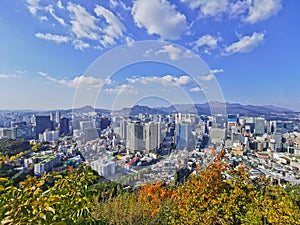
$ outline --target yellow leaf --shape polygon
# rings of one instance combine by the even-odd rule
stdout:
[[[45,208],[45,211],[48,211],[53,213],[54,215],[55,213],[55,209],[49,206]]]
[[[35,186],[39,187],[43,185],[44,185],[45,181],[43,180],[41,181]]]
[[[6,178],[2,178],[1,176],[0,181],[1,182],[5,182],[9,180]]]
[[[41,218],[45,220],[46,220],[46,215],[42,213],[40,213],[39,216]]]
[[[1,224],[5,225],[3,224],[12,224],[10,223],[14,220],[12,219],[6,218],[2,220],[1,223]]]

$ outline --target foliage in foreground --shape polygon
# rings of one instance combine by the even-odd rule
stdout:
[[[38,178],[29,177],[17,188],[9,185],[9,181],[0,180],[2,194],[0,198],[0,218],[3,224],[140,224],[249,224],[253,225],[266,224],[300,224],[300,211],[299,204],[300,190],[299,186],[291,186],[285,189],[269,185],[267,180],[263,179],[254,183],[247,178],[247,174],[241,166],[238,171],[228,171],[234,179],[226,181],[220,179],[226,169],[218,158],[217,160],[204,171],[198,171],[200,175],[192,175],[184,185],[178,186],[168,186],[162,182],[143,186],[139,191],[123,191],[121,185],[111,183],[95,184],[96,177],[89,166],[82,166],[63,177],[48,174]],[[53,185],[46,185],[51,179]]]
[[[40,178],[28,176],[26,180],[20,183],[20,187],[18,188],[6,184],[7,188],[2,186],[1,191],[3,192],[0,197],[0,214],[1,224],[77,224],[83,224],[92,221],[91,213],[96,207],[94,199],[95,195],[95,190],[91,186],[95,181],[96,177],[90,167],[81,166],[75,172],[71,171],[70,174],[63,178],[61,175],[44,175]],[[47,187],[50,179],[55,184],[51,187]]]

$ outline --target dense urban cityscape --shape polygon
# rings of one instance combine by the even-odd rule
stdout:
[[[36,151],[28,155],[2,162],[2,170],[10,169],[15,176],[22,174],[30,174],[30,168],[35,176],[40,176],[45,172],[67,170],[68,166],[78,167],[84,160],[101,176],[109,180],[118,181],[130,186],[162,180],[169,183],[176,179],[181,181],[196,169],[196,165],[205,168],[213,158],[212,154],[226,149],[226,164],[234,168],[242,163],[248,168],[252,179],[263,176],[270,178],[272,182],[284,186],[287,182],[291,184],[300,184],[300,122],[296,112],[291,120],[266,120],[263,116],[257,117],[236,114],[220,115],[205,115],[188,113],[152,114],[145,113],[145,107],[141,107],[142,113],[134,115],[122,112],[98,113],[91,107],[85,107],[80,110],[41,112],[36,113],[28,112],[2,112],[0,119],[0,135],[1,141],[12,139],[28,140],[32,145],[45,150]],[[286,113],[282,112],[273,112],[279,117],[284,118]]]

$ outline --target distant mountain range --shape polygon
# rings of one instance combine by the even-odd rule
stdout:
[[[211,113],[210,106],[207,102],[203,104],[194,104],[196,105],[188,104],[183,104],[175,105],[167,107],[158,107],[152,108],[145,106],[135,106],[131,108],[122,109],[117,112],[125,113],[123,114],[138,115],[139,113],[146,114],[144,113],[155,114],[167,114],[175,112],[186,113],[196,113],[204,115],[210,115]],[[293,111],[289,109],[271,106],[263,106],[243,105],[235,103],[225,103],[226,109],[227,114],[236,114],[253,116],[266,115],[275,114],[288,113],[292,113]],[[215,108],[223,106],[221,105],[223,104],[213,103]]]
[[[207,102],[202,104],[178,104],[166,107],[150,107],[146,106],[136,105],[131,108],[125,108],[118,110],[112,112],[115,114],[131,115],[146,114],[160,114],[181,113],[197,113],[203,115],[210,115],[211,113],[210,106]],[[270,105],[261,106],[247,105],[243,105],[236,103],[225,103],[226,109],[227,114],[237,114],[250,116],[271,115],[276,115],[284,113],[292,113],[295,111],[288,109],[274,106]],[[95,112],[105,114],[111,113],[111,110],[94,108],[90,106],[86,106],[78,108],[65,110],[59,110],[63,114],[72,113],[70,112],[78,113],[82,113]],[[224,106],[224,104],[214,102],[216,103],[211,103],[216,108]],[[18,112],[29,112],[33,113],[37,111],[29,110],[22,110]],[[42,112],[43,114],[48,113],[55,111],[56,110],[51,110]],[[10,110],[0,110],[0,112],[10,112]],[[17,111],[16,109],[11,111]]]
[[[144,114],[148,113],[149,114],[162,114],[179,113],[177,112],[184,113],[197,113],[203,115],[210,115],[211,113],[210,106],[207,102],[202,104],[178,104],[167,107],[151,107],[139,105],[136,105],[131,108],[124,108],[119,110],[113,111],[114,114],[133,115]],[[238,114],[242,115],[255,116],[276,114],[289,113],[293,113],[293,110],[288,109],[274,106],[270,105],[262,106],[247,105],[243,105],[236,103],[225,103],[226,109],[227,114]],[[102,109],[95,109],[90,106],[86,106],[81,108],[73,109],[73,112],[80,112],[85,113],[94,111],[100,113],[110,113],[110,110]],[[220,107],[224,104],[220,103],[213,103],[214,107]],[[71,109],[66,111],[67,113],[72,111]]]

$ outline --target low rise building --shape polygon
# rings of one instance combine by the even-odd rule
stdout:
[[[40,176],[41,175],[45,172],[47,172],[51,171],[54,167],[58,165],[60,161],[59,159],[59,155],[50,154],[42,158],[42,159],[43,160],[38,163],[34,164],[34,173],[36,176]]]

